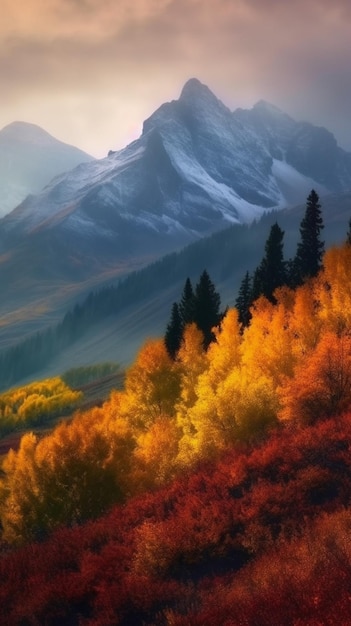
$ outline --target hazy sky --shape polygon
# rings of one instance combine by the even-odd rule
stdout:
[[[163,102],[178,98],[183,85],[190,76],[200,78],[229,108],[250,107],[261,98],[268,100],[296,118],[326,126],[335,134],[341,146],[351,151],[351,0],[25,0],[0,0],[0,128],[17,119],[38,124],[59,139],[75,145],[98,157],[105,156],[109,149],[121,148],[140,134],[142,122]]]

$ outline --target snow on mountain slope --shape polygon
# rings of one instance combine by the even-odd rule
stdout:
[[[0,216],[7,214],[26,198],[28,194],[38,193],[54,176],[70,170],[78,164],[92,160],[88,154],[74,147],[61,142],[36,125],[23,122],[14,122],[0,130],[0,184],[1,188],[0,205]]]
[[[74,233],[80,239],[93,234],[99,238],[134,238],[139,245],[141,236],[147,248],[147,237],[151,235],[151,246],[155,247],[155,237],[169,238],[169,247],[178,246],[222,228],[232,222],[250,222],[268,208],[288,206],[304,199],[310,188],[314,187],[321,192],[341,191],[351,188],[351,155],[341,150],[331,134],[310,124],[296,122],[273,106],[261,101],[250,111],[237,110],[233,113],[204,85],[192,78],[184,87],[178,100],[164,104],[145,122],[141,137],[125,148],[104,159],[80,165],[68,173],[55,178],[39,195],[29,198],[0,224],[0,233],[12,233],[16,238],[24,233],[52,230]]]
[[[191,79],[184,87],[178,100],[163,104],[144,122],[142,136],[125,148],[102,159],[80,164],[66,173],[55,176],[37,196],[30,196],[0,222],[0,278],[2,289],[0,315],[24,304],[22,315],[38,316],[44,307],[49,317],[80,294],[147,264],[164,254],[235,223],[248,223],[261,216],[267,209],[288,207],[304,202],[313,187],[322,195],[351,191],[351,154],[341,150],[330,132],[305,122],[297,122],[275,107],[262,101],[249,110],[230,111],[208,88],[196,79]]]

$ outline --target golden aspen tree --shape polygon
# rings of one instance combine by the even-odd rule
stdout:
[[[242,343],[242,364],[255,376],[261,376],[270,378],[274,389],[280,383],[283,377],[292,375],[294,363],[293,346],[293,338],[290,324],[292,300],[291,293],[286,289],[276,291],[276,302],[275,306],[263,297],[256,302],[250,326],[244,332]]]
[[[11,542],[20,542],[39,537],[61,524],[72,524],[101,515],[109,506],[124,499],[130,490],[130,482],[132,455],[135,444],[134,437],[126,420],[116,418],[112,421],[105,416],[102,408],[95,408],[83,414],[77,414],[71,423],[62,423],[49,435],[38,441],[33,435],[24,435],[18,452],[10,451],[3,464],[3,475],[0,488],[1,518],[4,539]]]
[[[196,387],[199,375],[204,371],[207,366],[207,360],[203,345],[203,335],[194,322],[185,327],[182,342],[178,354],[178,360],[180,375],[180,394],[178,402],[176,404],[176,412],[178,425],[184,430],[187,431],[187,414],[188,410],[195,402],[197,397],[196,392]]]
[[[38,529],[38,511],[35,505],[40,493],[40,486],[39,469],[36,464],[35,455],[37,443],[37,437],[31,432],[22,437],[19,449],[16,453],[11,449],[3,462],[2,469],[3,475],[0,480],[0,513],[2,529],[2,538],[11,543],[18,543],[25,540],[30,540],[33,536],[33,529]]]
[[[319,296],[322,306],[320,316],[326,329],[333,331],[339,334],[350,331],[351,325],[351,245],[343,245],[345,246],[329,248],[324,257],[324,269],[320,276],[320,292]]]
[[[168,416],[161,416],[156,419],[147,432],[142,432],[138,437],[133,455],[131,476],[130,481],[130,489],[134,494],[161,485],[170,480],[174,477],[176,472],[175,463],[178,451],[178,445],[180,432],[175,419]]]
[[[210,345],[207,355],[209,364],[208,369],[208,375],[211,385],[215,388],[217,384],[224,379],[233,368],[240,364],[241,356],[241,343],[242,339],[241,332],[241,328],[238,317],[238,312],[236,308],[230,308],[223,319],[220,327],[214,330],[216,341]]]
[[[254,435],[275,419],[277,406],[272,379],[255,370],[251,373],[250,368],[241,364],[241,337],[237,311],[229,310],[216,337],[216,342],[210,348],[207,355],[209,367],[199,377],[196,389],[197,399],[194,405],[188,412],[188,418],[192,426],[192,436],[181,439],[179,459],[186,463],[196,459],[214,456],[221,450],[232,444],[239,438]]]
[[[272,377],[252,371],[244,365],[234,369],[218,388],[218,417],[226,436],[226,443],[231,443],[237,439],[243,439],[254,437],[266,428],[275,423],[276,419],[278,406],[276,392]]]
[[[294,340],[294,353],[297,360],[315,348],[320,338],[322,330],[322,321],[320,317],[321,308],[320,293],[318,278],[314,279],[310,279],[296,290],[294,307],[292,312],[291,327]]]
[[[197,368],[196,373],[192,365],[193,377],[187,379],[188,398],[188,402],[181,405],[177,414],[178,424],[182,428],[183,434],[179,447],[179,454],[178,461],[182,464],[187,463],[198,454],[199,441],[197,436],[198,430],[198,423],[202,421],[199,415],[212,416],[212,420],[216,421],[216,396],[218,384],[240,360],[240,345],[241,337],[237,309],[230,309],[222,320],[221,327],[214,330],[215,340],[209,347],[205,357],[201,362],[201,368]],[[193,417],[195,415],[195,423]]]
[[[180,375],[178,365],[172,361],[168,354],[163,339],[148,340],[140,351],[134,363],[127,371],[125,381],[125,390],[120,396],[120,411],[137,430],[147,430],[156,419],[162,415],[174,415],[176,403],[179,397],[180,389]]]

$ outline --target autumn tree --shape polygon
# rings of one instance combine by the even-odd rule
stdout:
[[[147,340],[139,352],[135,361],[126,372],[125,385],[125,391],[120,393],[120,412],[126,417],[136,430],[146,431],[155,420],[162,415],[173,415],[175,404],[179,396],[180,388],[180,376],[178,368],[167,352],[163,339]]]
[[[337,415],[351,408],[351,340],[349,336],[338,336],[332,333],[326,333],[322,337],[315,350],[308,355],[296,368],[293,378],[286,381],[282,386],[279,391],[281,405],[280,416],[282,420],[296,419],[308,423],[313,423],[317,420]]]
[[[195,323],[185,326],[184,334],[178,356],[178,362],[180,370],[181,380],[180,384],[181,390],[179,400],[176,405],[177,413],[181,412],[185,414],[189,408],[193,405],[196,399],[196,385],[198,377],[207,367],[207,361],[205,355],[203,344],[203,335]]]
[[[0,481],[0,513],[4,539],[10,542],[21,542],[41,537],[59,525],[79,523],[85,520],[98,516],[114,503],[123,501],[129,488],[129,481],[133,448],[135,444],[132,432],[126,420],[116,417],[112,422],[102,409],[96,408],[83,414],[77,414],[71,423],[62,423],[49,435],[39,440],[34,434],[28,434],[23,437],[18,452],[10,451],[3,464],[3,474]]]
[[[316,295],[320,304],[320,308],[319,317],[324,328],[334,332],[338,335],[349,332],[351,325],[351,245],[345,244],[339,247],[333,247],[326,251],[323,262],[324,266],[318,282],[318,291]]]
[[[183,435],[179,445],[179,463],[187,464],[198,458],[204,458],[215,455],[239,438],[253,435],[271,421],[275,414],[275,399],[271,383],[267,377],[259,376],[254,372],[251,376],[248,368],[243,368],[241,362],[242,338],[237,309],[229,309],[222,322],[220,328],[215,329],[216,342],[211,343],[206,354],[208,365],[203,373],[199,375],[195,389],[196,396],[194,405],[188,408],[186,417],[188,425],[187,430],[183,429]]]
[[[274,390],[283,376],[291,375],[294,363],[293,342],[293,336],[291,328],[291,309],[293,305],[290,301],[290,294],[288,288],[284,287],[276,291],[277,301],[275,305],[262,295],[254,304],[252,320],[249,327],[245,329],[242,342],[242,362],[250,373],[253,378],[263,376],[271,380]]]
[[[293,275],[289,278],[292,286],[300,285],[306,279],[317,275],[322,266],[322,259],[324,251],[324,243],[320,237],[321,231],[324,227],[321,211],[321,207],[318,194],[313,189],[307,199],[305,215],[300,225],[300,233],[301,239],[298,244],[295,258],[292,265],[293,271]]]
[[[176,406],[176,418],[177,424],[180,430],[181,442],[180,446],[181,451],[182,462],[188,458],[188,449],[191,445],[194,434],[194,428],[189,417],[189,410],[195,403],[197,399],[197,384],[200,374],[202,374],[208,365],[203,344],[203,335],[194,322],[185,327],[184,335],[181,347],[178,354],[178,361],[181,375],[180,384],[180,396]]]

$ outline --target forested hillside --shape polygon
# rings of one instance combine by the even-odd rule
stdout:
[[[170,356],[163,338],[147,341],[127,371],[123,390],[113,392],[104,405],[79,413],[46,436],[25,435],[17,452],[10,451],[3,462],[0,486],[0,515],[2,528],[1,605],[8,624],[111,624],[206,625],[294,625],[347,624],[350,616],[350,572],[351,426],[351,243],[328,249],[315,276],[306,277],[297,287],[279,286],[270,299],[262,295],[251,304],[249,324],[240,323],[238,309],[229,307],[208,344],[195,322],[184,326],[180,348]]]
[[[166,326],[173,298],[177,298],[187,276],[195,283],[206,267],[221,296],[223,307],[234,305],[245,270],[253,274],[264,254],[264,246],[272,226],[277,220],[284,233],[284,259],[294,256],[299,238],[299,225],[306,209],[303,205],[292,210],[269,213],[258,222],[250,225],[235,225],[167,256],[141,270],[131,273],[117,284],[108,286],[91,293],[67,312],[58,324],[44,328],[37,333],[31,334],[21,333],[25,338],[8,348],[3,347],[0,352],[0,390],[38,376],[38,371],[42,377],[48,376],[47,370],[52,364],[59,363],[59,368],[53,366],[53,374],[57,375],[72,366],[71,361],[79,348],[83,347],[87,341],[87,349],[83,351],[82,361],[73,365],[84,365],[88,362],[95,363],[108,359],[130,364],[136,356],[136,348],[146,337],[159,335]],[[324,238],[326,246],[344,242],[350,213],[350,194],[323,199]],[[85,337],[100,332],[99,342],[92,341],[91,348]],[[97,354],[96,343],[103,345],[108,355]],[[6,331],[6,320],[0,332],[0,339]],[[150,310],[150,320],[143,312]]]

